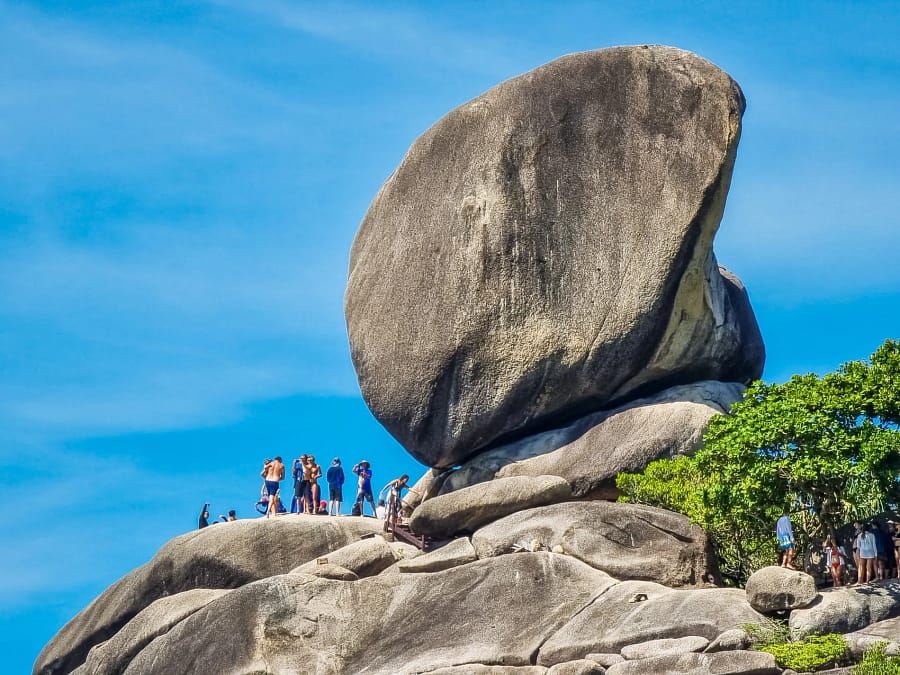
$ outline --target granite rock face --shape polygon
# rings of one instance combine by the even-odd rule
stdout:
[[[545,665],[582,658],[591,653],[616,653],[626,646],[651,640],[697,636],[712,640],[725,631],[744,623],[758,623],[764,618],[750,607],[742,590],[721,588],[690,590],[674,590],[658,584],[642,581],[624,581],[609,588],[541,646],[537,662]]]
[[[749,602],[754,609],[763,613],[771,613],[805,607],[814,601],[818,594],[814,577],[800,571],[787,569],[777,566],[769,566],[756,571],[749,578],[745,588]]]
[[[381,523],[373,519],[357,518],[328,519],[281,516],[273,519],[242,520],[220,524],[176,537],[163,546],[150,562],[136,569],[112,585],[62,628],[44,648],[36,661],[34,672],[43,674],[66,673],[84,661],[90,648],[114,635],[139,612],[158,599],[197,588],[232,589],[269,576],[286,573],[301,564],[358,540],[362,535],[381,533]]]
[[[458,468],[441,474],[427,473],[418,492],[424,496],[443,495],[468,486],[497,478],[548,475],[560,476],[569,482],[574,497],[604,498],[615,494],[615,477],[621,472],[642,471],[650,461],[692,453],[699,446],[710,417],[727,412],[731,405],[742,398],[744,388],[741,384],[705,381],[670,388],[653,396],[628,403],[609,411],[592,413],[564,427],[544,432],[477,454]]]
[[[345,309],[352,356],[364,398],[377,419],[420,461],[434,467],[452,467],[485,448],[561,426],[573,419],[676,384],[708,380],[748,382],[762,373],[764,347],[745,292],[735,277],[719,268],[712,249],[729,185],[745,103],[737,84],[720,69],[691,53],[665,46],[614,48],[566,56],[498,86],[448,114],[414,142],[403,161],[380,190],[363,221],[352,248]]]
[[[536,506],[557,502],[571,497],[571,490],[566,480],[556,476],[538,476],[534,477],[518,476],[498,479],[469,487],[425,501],[414,511],[410,520],[410,527],[415,532],[435,537],[449,537],[459,532],[472,531],[485,524],[509,514]]]
[[[674,587],[707,586],[718,579],[718,572],[706,533],[680,514],[636,504],[591,501],[562,503],[521,511],[498,520],[478,530],[471,540],[480,559],[514,552],[524,546],[549,550],[559,547],[563,553],[574,557],[617,578],[648,580]]]
[[[155,638],[168,632],[172,627],[212,601],[229,592],[229,590],[196,589],[161,598],[142,610],[123,627],[110,639],[95,646],[91,649],[85,662],[73,672],[79,675],[91,675],[97,673],[108,675],[117,675],[123,672],[133,657]]]
[[[530,657],[544,640],[615,580],[571,558],[547,553],[534,553],[487,560],[431,574],[395,574],[345,582],[294,574],[277,576],[239,588],[192,615],[141,651],[124,671],[130,675],[156,672],[174,675],[201,672],[297,672],[298,664],[304,664],[305,672],[409,674],[468,664],[533,666]]]
[[[847,633],[861,630],[874,623],[900,616],[900,579],[891,579],[874,584],[826,589],[820,592],[816,600],[809,605],[791,612],[789,625],[793,633],[801,637],[812,634],[824,634],[834,632]]]

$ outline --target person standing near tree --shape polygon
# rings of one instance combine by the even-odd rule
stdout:
[[[776,522],[776,534],[782,554],[781,567],[794,570],[798,569],[792,563],[794,556],[795,542],[790,518],[788,509],[785,508],[782,515]]]
[[[875,581],[876,569],[876,560],[877,556],[875,536],[872,533],[868,524],[863,524],[862,529],[857,539],[857,545],[860,558],[860,563],[858,573],[857,583],[863,583]]]
[[[340,515],[341,504],[342,500],[342,487],[345,481],[345,477],[344,472],[341,466],[341,460],[335,457],[326,473],[326,480],[328,484],[329,494],[328,515]]]

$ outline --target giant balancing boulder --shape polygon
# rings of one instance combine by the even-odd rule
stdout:
[[[380,190],[363,221],[352,248],[345,308],[352,355],[364,398],[378,420],[419,460],[432,467],[452,467],[484,448],[559,426],[580,416],[668,386],[704,380],[747,382],[761,375],[765,349],[741,282],[718,267],[712,248],[729,185],[745,102],[739,87],[726,73],[696,55],[667,46],[615,48],[569,55],[501,84],[448,114],[414,142],[403,161]]]

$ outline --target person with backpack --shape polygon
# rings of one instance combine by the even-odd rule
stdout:
[[[335,457],[326,473],[326,481],[328,485],[329,492],[328,515],[340,515],[342,499],[342,487],[345,481],[345,477],[344,472],[341,466],[341,460]]]

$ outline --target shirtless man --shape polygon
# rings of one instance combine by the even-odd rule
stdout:
[[[317,464],[313,455],[308,455],[308,463],[310,467],[309,478],[309,482],[311,493],[311,502],[314,511],[316,511],[320,498],[320,488],[317,480],[322,476],[322,471],[320,465]]]
[[[276,456],[274,460],[265,462],[261,475],[264,478],[266,490],[268,497],[268,507],[266,513],[267,518],[274,513],[277,514],[280,495],[280,481],[284,479],[285,473],[285,469],[281,456]]]

